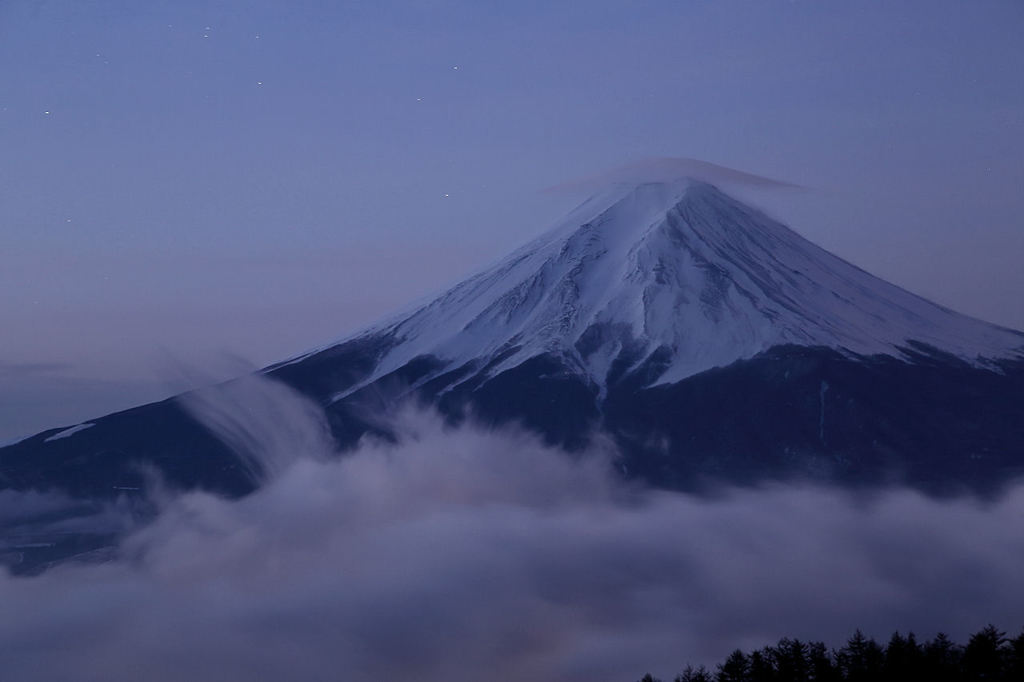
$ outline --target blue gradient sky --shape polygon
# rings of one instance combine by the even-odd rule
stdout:
[[[662,1],[490,2],[455,0],[391,2],[247,1],[6,0],[0,14],[0,441],[163,396],[188,380],[167,381],[168,367],[180,362],[216,377],[225,372],[225,354],[263,365],[329,341],[490,261],[539,232],[579,198],[539,192],[550,185],[650,155],[694,157],[805,185],[809,191],[765,194],[759,204],[806,236],[870,271],[949,306],[1000,324],[1024,329],[1024,4],[1016,0],[885,2]]]

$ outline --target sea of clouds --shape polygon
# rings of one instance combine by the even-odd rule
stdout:
[[[668,678],[688,662],[712,664],[733,649],[769,644],[784,636],[819,639],[837,647],[857,628],[883,639],[897,629],[930,636],[941,630],[960,638],[990,622],[1012,631],[1024,624],[1024,524],[1024,488],[1016,487],[995,500],[933,499],[901,488],[856,494],[814,485],[778,485],[699,496],[647,489],[611,474],[612,448],[600,446],[583,455],[568,455],[517,429],[450,428],[429,412],[405,411],[390,420],[398,441],[366,440],[353,454],[336,455],[320,409],[276,382],[253,378],[193,394],[189,404],[196,415],[246,457],[262,484],[255,493],[235,501],[200,492],[158,494],[156,519],[129,530],[114,559],[99,563],[64,563],[34,577],[0,576],[0,678],[24,680],[330,680],[513,681],[635,680],[648,670]],[[69,502],[40,494],[0,493],[0,520],[65,505]],[[119,511],[113,506],[88,517],[116,527]]]

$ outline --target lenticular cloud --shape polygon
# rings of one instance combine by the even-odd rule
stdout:
[[[684,178],[691,178],[715,184],[722,183],[750,187],[774,189],[802,189],[799,185],[691,158],[681,157],[650,157],[616,167],[603,172],[561,183],[546,189],[548,193],[595,191],[614,183],[626,183],[633,184],[655,182],[671,182]]]
[[[881,637],[896,629],[962,635],[992,621],[1011,629],[1024,611],[1024,596],[1017,587],[1024,546],[1016,524],[1024,510],[1024,490],[1015,489],[995,503],[932,499],[897,489],[857,498],[826,488],[790,486],[728,491],[706,498],[629,486],[610,475],[610,450],[570,457],[517,430],[449,429],[433,415],[407,412],[396,420],[397,443],[366,441],[356,452],[339,457],[329,451],[310,405],[276,385],[206,395],[193,407],[239,448],[254,435],[274,445],[255,454],[266,482],[250,496],[230,501],[195,491],[163,500],[157,519],[129,535],[112,561],[96,565],[66,564],[32,578],[0,577],[0,599],[8,616],[0,622],[4,675],[13,679],[190,680],[632,680],[647,670],[669,677],[687,662],[713,662],[735,647],[759,646],[786,635],[837,643],[856,627]],[[269,414],[301,415],[268,437]]]

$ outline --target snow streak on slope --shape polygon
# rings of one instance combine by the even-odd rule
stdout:
[[[994,359],[1024,356],[1024,335],[952,312],[879,279],[822,250],[783,225],[700,181],[676,181],[617,187],[584,203],[559,225],[492,268],[466,280],[413,312],[399,315],[352,338],[387,338],[389,348],[370,377],[338,398],[389,373],[420,356],[433,356],[452,369],[470,362],[494,375],[540,354],[553,353],[605,392],[609,369],[616,359],[635,368],[656,353],[661,369],[655,383],[672,383],[716,366],[723,366],[782,344],[831,347],[849,355],[885,354],[905,359],[912,342],[928,345],[977,366],[992,367]]]

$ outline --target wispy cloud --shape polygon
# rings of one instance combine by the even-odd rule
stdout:
[[[720,183],[760,188],[773,188],[804,189],[799,185],[695,159],[682,157],[651,157],[632,162],[588,176],[567,181],[548,188],[545,192],[570,192],[583,191],[592,192],[616,183],[669,182],[688,178],[716,184]]]

